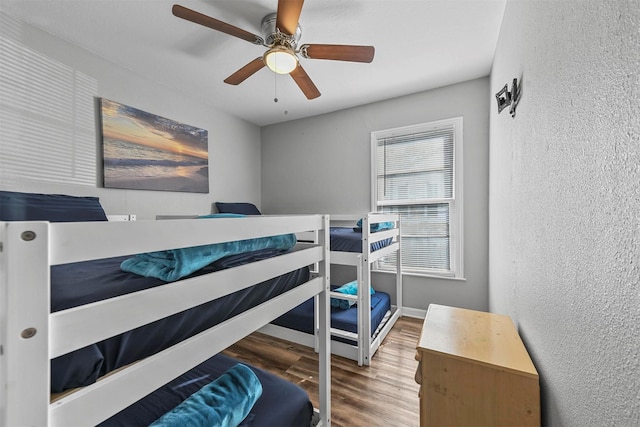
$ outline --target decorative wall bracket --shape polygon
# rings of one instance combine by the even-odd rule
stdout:
[[[495,94],[496,99],[498,108],[498,113],[501,113],[506,107],[510,106],[510,113],[513,118],[515,118],[516,112],[516,108],[520,100],[522,91],[522,80],[518,84],[518,79],[514,77],[513,81],[511,91],[508,90],[508,84],[506,84],[500,91]]]

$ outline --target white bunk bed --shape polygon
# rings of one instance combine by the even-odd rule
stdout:
[[[357,305],[357,334],[334,327],[331,328],[331,353],[357,361],[359,365],[369,365],[374,354],[397,320],[402,314],[402,286],[400,219],[399,214],[367,213],[360,215],[331,215],[331,229],[346,227],[354,228],[358,220],[362,220],[362,230],[358,252],[337,251],[332,247],[330,253],[331,264],[351,266],[355,267],[358,287],[357,296],[346,295],[338,292],[330,292],[330,297],[355,301]],[[376,330],[372,330],[371,318],[368,314],[371,310],[371,273],[374,263],[383,257],[396,252],[395,290],[396,304],[391,306]],[[271,323],[259,330],[267,334],[317,348],[318,325],[314,328],[315,333],[311,334]],[[392,222],[393,228],[372,232],[372,225]],[[316,237],[306,232],[298,238],[307,241],[317,241]],[[356,346],[348,342],[356,342]],[[371,247],[381,247],[375,250]],[[316,321],[320,317],[315,315]]]
[[[328,230],[328,217],[319,215],[286,217],[230,218],[165,221],[52,223],[41,221],[0,223],[0,426],[63,426],[96,425],[184,372],[189,370],[308,298],[316,297],[319,302],[319,425],[330,426],[330,367],[328,319],[329,313]],[[286,233],[295,233],[310,230],[320,235],[319,245],[298,245],[289,253],[271,258],[52,313],[50,307],[50,274],[51,266],[132,254],[247,239]],[[53,358],[223,296],[260,282],[314,263],[319,264],[319,273],[305,283],[169,348],[109,374],[90,385],[76,390],[52,402],[50,392],[50,362]],[[141,306],[153,307],[153,310],[140,310]]]

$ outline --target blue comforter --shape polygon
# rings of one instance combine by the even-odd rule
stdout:
[[[296,238],[294,234],[288,234],[261,238],[184,248],[138,254],[131,258],[127,259],[121,263],[121,270],[143,276],[157,278],[168,282],[175,281],[192,273],[226,256],[267,249],[288,250],[296,244]]]
[[[357,280],[343,285],[333,290],[333,291],[349,295],[358,295],[358,284]],[[333,297],[329,300],[332,307],[338,308],[346,310],[356,304],[355,301],[343,299]],[[371,285],[370,288],[370,295],[374,295],[375,291]]]
[[[179,405],[154,422],[150,427],[206,427],[210,426],[223,427],[236,427],[245,419],[262,393],[262,386],[256,374],[245,365],[238,363],[221,376],[192,395]]]

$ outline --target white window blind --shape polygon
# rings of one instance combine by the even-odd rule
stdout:
[[[372,133],[373,157],[373,209],[378,211],[399,213],[402,221],[402,263],[404,272],[450,276],[462,276],[461,251],[461,189],[456,187],[457,179],[456,173],[461,159],[462,129],[462,118]],[[395,268],[395,257],[391,256],[379,262],[378,269],[390,270]]]
[[[0,84],[0,175],[0,179],[5,189],[15,188],[19,183],[27,181],[64,183],[91,186],[96,186],[96,147],[94,98],[98,91],[98,83],[96,79],[39,52],[23,43],[24,31],[20,22],[6,15],[0,15]]]

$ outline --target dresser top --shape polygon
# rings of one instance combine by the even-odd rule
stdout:
[[[496,314],[432,304],[428,308],[418,347],[418,351],[440,353],[481,364],[485,364],[516,372],[522,375],[538,377],[537,372],[522,342],[510,317]]]

